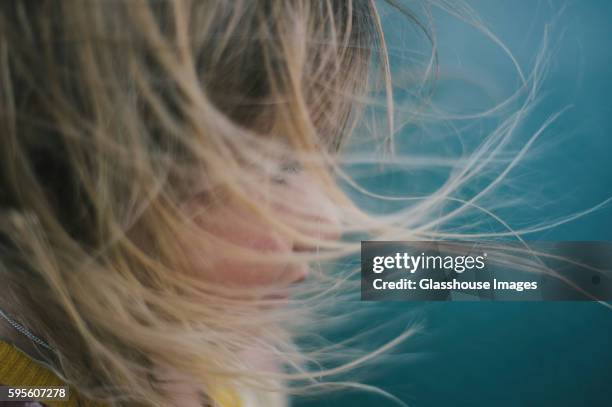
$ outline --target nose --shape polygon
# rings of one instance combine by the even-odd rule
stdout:
[[[316,250],[320,244],[331,243],[338,241],[342,236],[339,218],[333,208],[327,211],[323,211],[320,207],[316,214],[305,216],[301,224],[300,232],[302,232],[305,238],[304,241],[294,241],[293,250],[299,252]]]
[[[304,238],[294,242],[293,250],[299,252],[316,250],[321,244],[332,243],[339,240],[342,234],[340,210],[320,186],[315,183],[313,179],[305,175],[297,175],[289,186],[285,200],[285,213],[294,219],[297,228]]]

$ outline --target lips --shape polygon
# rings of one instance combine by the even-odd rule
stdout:
[[[264,300],[280,300],[280,301],[289,299],[289,295],[287,294],[272,294],[264,297],[263,296]]]

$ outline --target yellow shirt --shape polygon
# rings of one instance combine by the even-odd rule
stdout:
[[[50,370],[32,358],[10,343],[0,340],[0,384],[13,387],[38,387],[65,386],[65,383]],[[50,407],[103,407],[103,404],[95,403],[84,398],[71,388],[69,392],[69,401],[43,401],[44,404]]]
[[[15,387],[53,387],[66,385],[57,375],[37,361],[33,359],[14,345],[4,341],[0,340],[0,385]],[[230,387],[224,387],[216,390],[210,395],[214,402],[214,407],[287,407],[286,397],[282,394],[244,389],[240,391]],[[91,401],[82,396],[74,389],[70,387],[69,396],[69,401],[42,401],[46,406],[53,407],[104,407],[105,404]]]
[[[0,385],[16,387],[38,387],[65,386],[64,382],[50,370],[41,364],[10,343],[0,340]],[[246,407],[252,403],[243,403],[243,399],[239,393],[230,389],[220,389],[211,396],[215,401],[215,406],[222,407]],[[104,407],[104,404],[90,401],[79,395],[72,387],[69,392],[70,401],[43,401],[44,404],[50,407]]]

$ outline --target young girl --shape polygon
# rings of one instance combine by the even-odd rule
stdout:
[[[375,219],[354,204],[341,184],[357,187],[339,164],[341,147],[357,125],[366,94],[380,74],[391,102],[389,68],[379,14],[374,0],[329,0],[33,1],[0,2],[0,340],[0,384],[15,387],[70,386],[69,401],[43,401],[50,406],[104,405],[262,407],[285,406],[292,390],[316,388],[318,381],[361,362],[368,356],[333,369],[321,369],[293,343],[295,334],[319,330],[305,311],[324,302],[347,276],[330,277],[329,264],[359,250],[359,237],[385,231],[385,238],[435,239],[438,223],[427,217],[470,173],[461,171],[425,204],[415,205],[401,216]],[[391,126],[394,122],[392,106],[387,106]],[[410,335],[406,331],[388,347]]]
[[[355,102],[366,88],[372,49],[383,39],[374,1],[86,1],[3,2],[0,6],[0,152],[1,264],[0,384],[14,387],[71,385],[70,402],[47,401],[47,405],[285,406],[290,381],[314,378],[292,340],[292,331],[301,326],[299,308],[291,309],[288,296],[310,274],[310,264],[341,256],[357,247],[337,240],[362,215],[335,182],[337,152],[359,116]]]

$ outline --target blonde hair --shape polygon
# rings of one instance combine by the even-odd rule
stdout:
[[[302,232],[312,221],[299,216],[292,219],[278,218],[275,208],[288,166],[309,173],[338,210],[344,234],[385,234],[386,238],[437,239],[440,222],[428,221],[442,202],[469,179],[479,157],[504,143],[509,124],[472,157],[472,163],[429,198],[394,216],[376,217],[357,207],[342,186],[343,182],[361,191],[337,160],[344,141],[357,126],[366,92],[381,85],[387,94],[388,134],[394,134],[390,69],[381,22],[374,0],[164,1],[65,1],[57,2],[4,2],[0,7],[0,113],[2,278],[24,321],[56,349],[50,361],[55,371],[87,396],[116,404],[168,405],[170,399],[151,372],[157,366],[169,366],[189,375],[206,391],[227,380],[283,392],[296,383],[313,383],[372,358],[409,336],[411,329],[375,352],[334,369],[319,369],[292,341],[293,334],[304,325],[306,308],[337,289],[348,276],[333,278],[321,272],[317,277],[330,287],[322,294],[318,283],[307,284],[295,307],[274,308],[253,316],[253,303],[234,296],[241,290],[218,286],[195,277],[185,259],[184,240],[202,248],[203,253],[223,246],[227,257],[243,257],[262,264],[327,262],[359,251],[359,242],[326,240],[324,224],[319,239]],[[318,252],[277,256],[241,248],[203,231],[196,218],[208,215],[187,216],[183,208],[194,200],[212,207],[235,201],[283,236],[318,247]],[[251,371],[235,353],[255,341],[278,356],[287,370],[278,373]],[[435,52],[426,71],[435,73]],[[307,213],[297,202],[296,213]]]
[[[245,370],[235,352],[256,340],[275,344],[288,362],[301,363],[295,348],[280,321],[284,313],[272,311],[253,320],[252,304],[232,297],[227,289],[195,279],[184,259],[184,248],[177,237],[200,243],[204,253],[216,237],[205,233],[182,209],[195,199],[210,206],[236,200],[285,236],[301,237],[297,227],[273,216],[274,198],[287,166],[297,165],[314,174],[338,202],[350,203],[335,185],[329,168],[342,140],[358,117],[354,100],[366,88],[371,50],[382,37],[375,7],[372,1],[245,1],[107,2],[103,1],[13,2],[2,4],[0,38],[2,192],[3,280],[22,313],[19,317],[43,336],[55,350],[53,366],[60,375],[89,397],[110,401],[167,405],[169,399],[150,372],[156,366],[170,366],[191,376],[207,390],[221,378],[260,381],[264,373]],[[227,256],[249,256],[260,262],[286,261],[226,243]],[[271,198],[266,202],[254,196],[253,186],[267,186]],[[306,262],[314,257],[308,254],[291,261]]]

